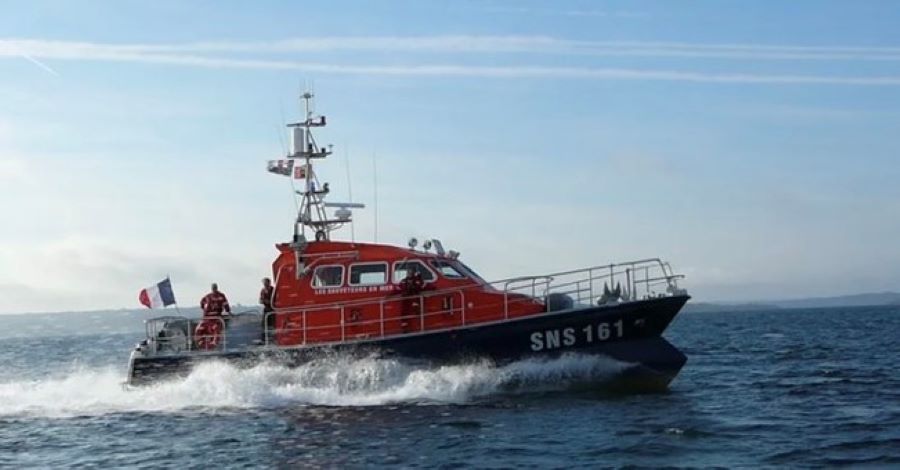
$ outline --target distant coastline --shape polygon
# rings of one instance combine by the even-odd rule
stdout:
[[[745,311],[788,309],[823,308],[852,307],[900,305],[900,293],[894,292],[881,292],[879,293],[865,293],[826,297],[817,297],[781,300],[769,300],[754,302],[690,302],[684,307],[685,312]]]

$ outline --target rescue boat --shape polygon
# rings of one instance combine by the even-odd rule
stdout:
[[[231,315],[196,318],[165,316],[146,320],[146,336],[130,354],[127,384],[140,385],[162,379],[186,376],[198,363],[221,359],[246,368],[267,360],[294,367],[327,354],[375,355],[448,363],[487,359],[500,364],[528,357],[556,357],[565,353],[602,354],[627,364],[622,376],[644,388],[665,389],[685,364],[687,357],[661,336],[689,298],[669,264],[658,258],[606,264],[561,272],[486,281],[438,239],[410,240],[406,246],[335,240],[333,232],[352,222],[352,209],[364,208],[362,204],[324,202],[330,191],[328,183],[320,184],[312,162],[329,157],[331,148],[317,144],[312,130],[326,125],[326,118],[311,111],[312,93],[304,93],[305,120],[291,124],[292,150],[283,160],[269,162],[269,172],[301,180],[303,189],[296,191],[300,203],[291,241],[275,244],[278,253],[271,267],[274,286],[271,312],[251,311]]]

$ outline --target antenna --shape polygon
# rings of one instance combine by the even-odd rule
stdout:
[[[345,167],[347,183],[348,191],[348,202],[353,203],[350,166],[349,155],[349,145],[345,143]],[[351,235],[351,241],[355,243],[355,229],[354,224],[350,223]]]
[[[378,187],[377,178],[377,161],[376,154],[373,150],[372,158],[373,170],[373,187],[374,219],[374,242],[377,243],[378,241],[378,196],[377,185]]]
[[[279,112],[281,123],[277,133],[282,151],[282,155],[289,155],[291,152],[280,129],[287,125],[284,112],[284,107],[283,102],[279,99]],[[289,174],[289,180],[291,188],[291,199],[295,206],[295,212],[299,212],[300,207],[296,197],[296,190],[293,179]]]
[[[352,189],[350,185],[349,151],[345,151],[345,170],[348,181],[348,189],[351,201],[347,203],[326,203],[325,199],[330,192],[329,183],[321,182],[312,164],[313,160],[322,160],[333,154],[333,147],[329,145],[319,145],[313,135],[313,130],[327,126],[325,115],[316,115],[312,92],[306,91],[301,95],[303,120],[298,122],[286,124],[291,130],[291,147],[284,160],[269,160],[269,172],[289,177],[293,193],[300,197],[293,200],[299,205],[294,223],[293,245],[300,249],[307,243],[306,231],[311,229],[316,241],[329,241],[331,232],[347,224],[351,224],[352,237],[355,243],[355,231],[352,224],[352,208],[365,208],[363,204],[352,203]],[[332,217],[326,212],[326,208],[337,208]],[[302,181],[303,187],[298,190],[294,180]]]
[[[280,129],[286,126],[287,122],[285,118],[283,102],[279,100],[279,111],[281,122],[278,132],[279,140],[282,150],[282,155],[289,155],[291,151],[284,138],[284,136]],[[296,188],[292,176],[289,175],[288,181],[289,180],[291,188],[291,199],[295,206],[295,212],[299,212],[300,206],[296,196]]]
[[[285,122],[283,110],[281,110],[281,120],[282,122],[276,130],[279,138],[279,142],[282,151],[282,155],[286,155],[289,153],[288,148],[283,135],[281,128],[285,126]]]

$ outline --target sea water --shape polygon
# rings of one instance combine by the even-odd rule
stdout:
[[[486,360],[445,367],[376,358],[326,357],[293,370],[269,363],[243,370],[220,362],[201,365],[187,378],[131,390],[122,387],[128,352],[143,333],[139,315],[128,313],[0,316],[0,466],[173,467],[270,467],[475,466],[479,467],[742,466],[900,465],[900,307],[683,313],[665,335],[689,356],[689,361],[667,393],[623,394],[602,385],[631,365],[603,357],[568,355],[552,360],[525,360],[497,367]]]

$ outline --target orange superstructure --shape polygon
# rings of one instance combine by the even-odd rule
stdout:
[[[281,346],[322,342],[331,342],[436,330],[518,317],[545,312],[543,303],[525,295],[500,291],[483,280],[462,263],[446,255],[377,244],[327,241],[309,242],[301,248],[293,244],[278,244],[280,254],[273,264],[275,288],[276,343]],[[412,271],[422,277],[420,292],[403,291],[402,284]]]

